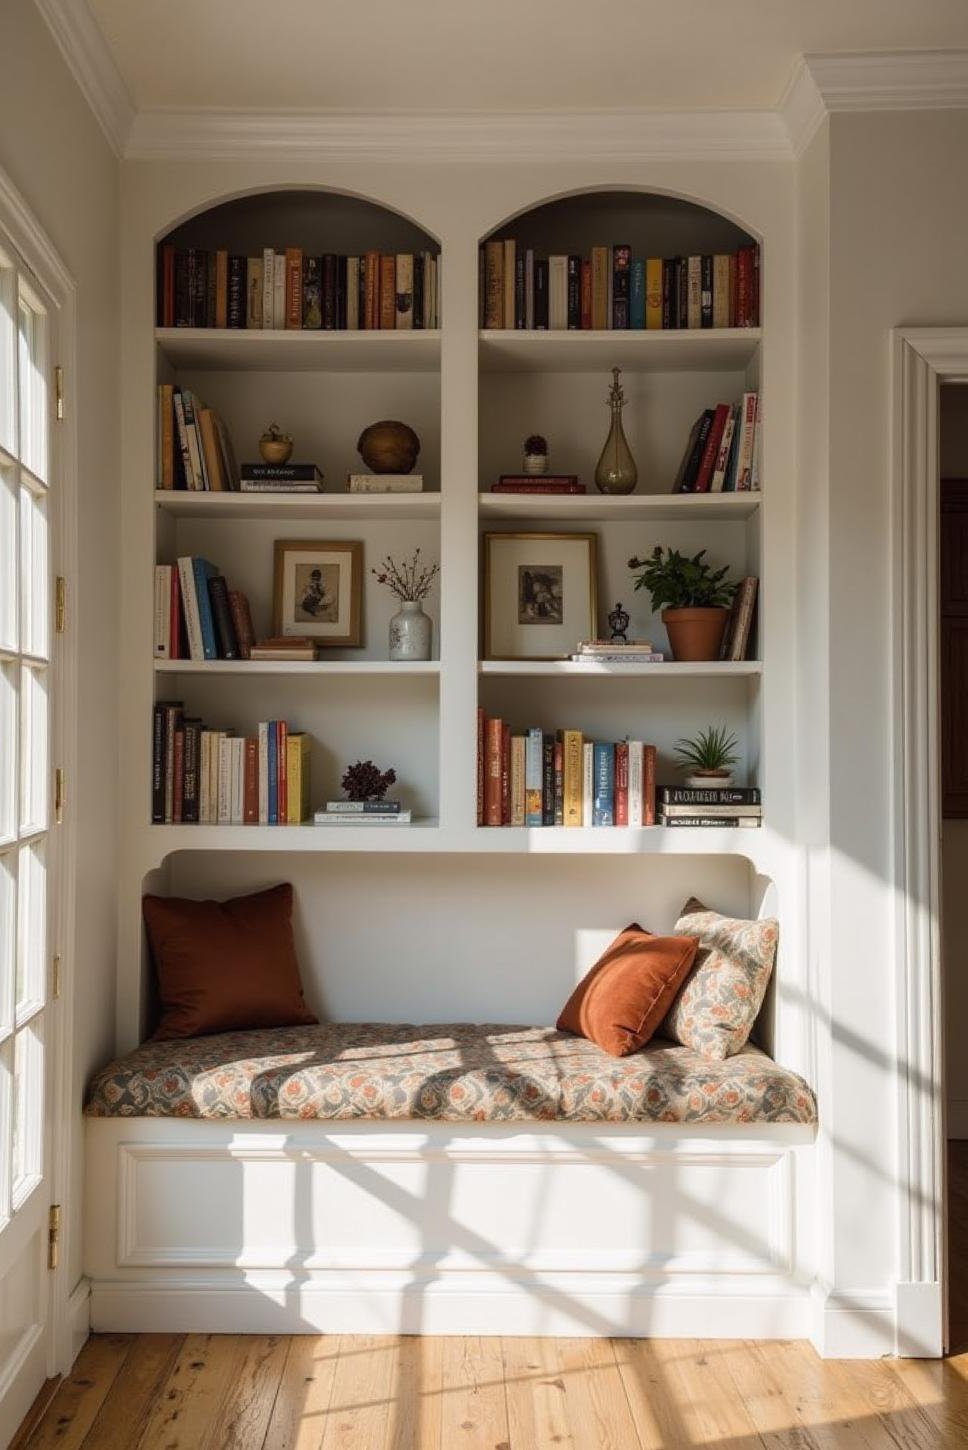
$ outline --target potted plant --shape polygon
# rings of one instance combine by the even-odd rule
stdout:
[[[739,758],[736,738],[723,725],[718,727],[710,726],[690,738],[683,738],[677,741],[674,750],[681,769],[687,772],[686,784],[691,787],[721,787],[730,785],[734,777],[731,768]]]
[[[529,475],[541,475],[545,473],[547,468],[548,442],[543,436],[534,434],[527,437],[524,444],[523,471]]]
[[[290,435],[281,431],[274,421],[259,438],[259,451],[265,463],[274,466],[280,466],[286,463],[291,455],[293,448],[293,439]]]
[[[673,656],[676,661],[702,661],[718,659],[735,587],[727,578],[728,565],[714,571],[705,561],[705,549],[690,558],[658,544],[646,559],[630,558],[629,569],[640,571],[635,580],[634,589],[646,588],[651,595],[653,610],[661,613],[661,619],[667,630]]]
[[[400,610],[391,617],[389,624],[389,659],[399,661],[419,661],[431,659],[432,620],[422,609],[422,601],[428,597],[439,570],[439,563],[428,564],[422,557],[419,545],[413,555],[398,564],[388,553],[380,565],[370,569],[378,583],[387,587],[400,602]]]

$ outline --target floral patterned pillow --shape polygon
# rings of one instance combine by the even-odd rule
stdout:
[[[663,1035],[713,1060],[722,1060],[739,1052],[747,1041],[765,995],[774,963],[778,931],[776,919],[749,920],[729,918],[709,909],[694,898],[687,901],[674,932],[700,939],[694,965],[659,1030]]]

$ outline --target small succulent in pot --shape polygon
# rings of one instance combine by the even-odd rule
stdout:
[[[276,423],[272,422],[261,436],[259,440],[259,452],[265,463],[275,467],[285,464],[290,457],[293,450],[293,440],[292,436],[281,431]]]
[[[535,434],[527,436],[523,448],[523,468],[525,473],[531,475],[540,475],[546,473],[548,454],[548,444],[546,438],[541,435]]]
[[[725,725],[717,726],[710,725],[692,737],[682,738],[675,743],[674,752],[680,767],[687,774],[687,784],[694,786],[723,786],[731,784],[733,778],[732,767],[739,759],[738,744],[735,736],[729,732]]]

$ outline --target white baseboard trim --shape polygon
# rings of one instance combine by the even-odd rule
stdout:
[[[949,1139],[961,1140],[968,1139],[968,1099],[955,1099],[948,1102],[946,1116],[946,1132]]]
[[[70,1363],[72,1364],[89,1336],[91,1325],[91,1283],[86,1277],[82,1277],[68,1298],[68,1322],[70,1333]]]
[[[715,1283],[665,1285],[644,1289],[637,1275],[560,1275],[513,1284],[505,1275],[480,1274],[418,1279],[363,1273],[334,1280],[293,1283],[290,1275],[252,1274],[233,1282],[220,1279],[93,1281],[91,1299],[91,1327],[95,1332],[410,1333],[459,1335],[602,1336],[783,1339],[807,1337],[810,1329],[810,1291],[764,1275],[759,1285]]]
[[[940,1358],[944,1352],[944,1309],[942,1285],[938,1282],[910,1282],[896,1284],[897,1355],[901,1357],[922,1358]]]
[[[813,1314],[810,1339],[819,1356],[830,1359],[877,1358],[895,1353],[896,1341],[895,1295],[889,1290],[829,1291],[816,1284],[812,1292]]]

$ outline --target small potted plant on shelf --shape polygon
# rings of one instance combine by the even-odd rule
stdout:
[[[546,472],[548,455],[548,444],[545,437],[535,434],[527,437],[524,443],[523,470],[526,475],[542,475]]]
[[[736,738],[724,726],[709,726],[690,738],[683,738],[677,741],[674,749],[680,768],[686,772],[686,785],[695,788],[729,786],[733,780],[732,767],[739,758]]]
[[[690,558],[675,550],[657,545],[645,560],[633,556],[628,562],[629,569],[639,571],[634,584],[635,589],[646,588],[651,595],[653,610],[661,613],[661,619],[667,630],[673,656],[676,661],[706,661],[718,659],[736,585],[727,579],[728,565],[714,571],[705,561],[705,549]]]
[[[283,432],[276,423],[272,422],[260,437],[258,445],[261,457],[266,464],[274,466],[281,466],[288,462],[293,450],[293,440],[291,435]]]

